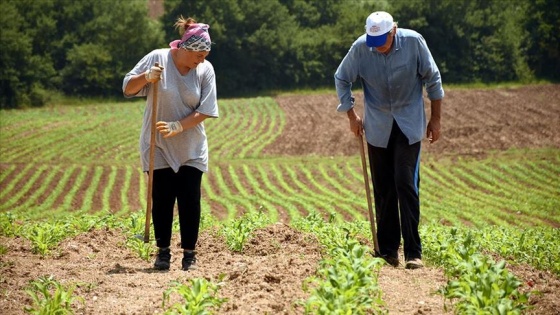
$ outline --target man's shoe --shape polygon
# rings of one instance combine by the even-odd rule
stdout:
[[[381,255],[380,253],[374,252],[374,257],[382,258],[386,263],[394,267],[398,267],[399,265],[399,261],[398,257],[393,257],[386,255]]]
[[[415,258],[407,261],[406,262],[405,268],[408,269],[419,269],[424,267],[422,260],[419,258]]]
[[[195,251],[190,251],[192,252],[184,252],[182,262],[182,270],[186,271],[188,270],[192,270],[197,268],[196,261],[196,255]]]
[[[156,260],[154,264],[154,268],[158,270],[169,270],[170,268],[170,263],[171,255],[169,247],[164,249],[160,249],[157,255]]]

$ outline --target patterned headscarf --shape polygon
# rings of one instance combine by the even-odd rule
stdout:
[[[170,47],[173,49],[183,48],[187,50],[196,51],[211,51],[211,41],[209,33],[208,34],[209,25],[200,23],[190,24],[183,35],[181,40],[176,40],[169,43]]]

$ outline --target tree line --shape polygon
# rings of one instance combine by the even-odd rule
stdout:
[[[258,0],[207,0],[203,1],[165,0],[163,15],[157,19],[148,18],[147,0],[5,0],[0,2],[0,10],[4,17],[0,21],[0,108],[13,108],[44,105],[53,92],[82,97],[113,97],[121,95],[122,78],[143,56],[153,49],[167,47],[167,43],[180,37],[172,24],[181,15],[209,24],[213,47],[208,59],[215,66],[219,97],[226,97],[260,93],[273,90],[332,87],[334,72],[354,40],[364,33],[365,18],[373,11],[384,10],[391,13],[400,27],[414,29],[424,36],[441,71],[444,83],[460,83],[533,82],[539,80],[559,81],[560,75],[560,2],[556,0]]]

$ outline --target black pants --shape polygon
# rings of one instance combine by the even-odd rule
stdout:
[[[170,168],[155,170],[154,172],[152,196],[153,200],[152,214],[155,236],[157,247],[169,247],[171,242],[174,205],[176,200],[178,205],[178,212],[181,234],[181,248],[194,250],[198,239],[199,228],[201,213],[200,198],[201,200],[201,184],[202,172],[194,167],[182,166],[177,174]]]
[[[420,214],[419,191],[419,161],[421,142],[409,145],[408,140],[394,121],[387,149],[368,145],[368,152],[373,183],[377,226],[377,232],[380,254],[392,257],[397,257],[402,232],[405,260],[409,260],[422,257],[422,248],[418,229]]]

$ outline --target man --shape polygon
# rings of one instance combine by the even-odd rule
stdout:
[[[340,102],[336,111],[347,113],[351,130],[357,137],[365,133],[373,183],[379,248],[379,255],[395,268],[399,265],[398,252],[402,232],[405,266],[408,269],[422,268],[422,248],[418,228],[420,216],[419,187],[419,168],[421,141],[426,134],[431,144],[440,138],[440,119],[442,99],[444,95],[440,73],[423,37],[413,30],[398,28],[391,15],[387,12],[377,11],[368,16],[366,20],[366,33],[358,38],[353,44],[339,66],[334,76],[336,89]],[[352,94],[352,85],[358,78],[361,82],[364,94],[364,120],[354,111],[354,98]],[[431,117],[427,126],[423,98],[423,90],[424,86],[431,103]]]

